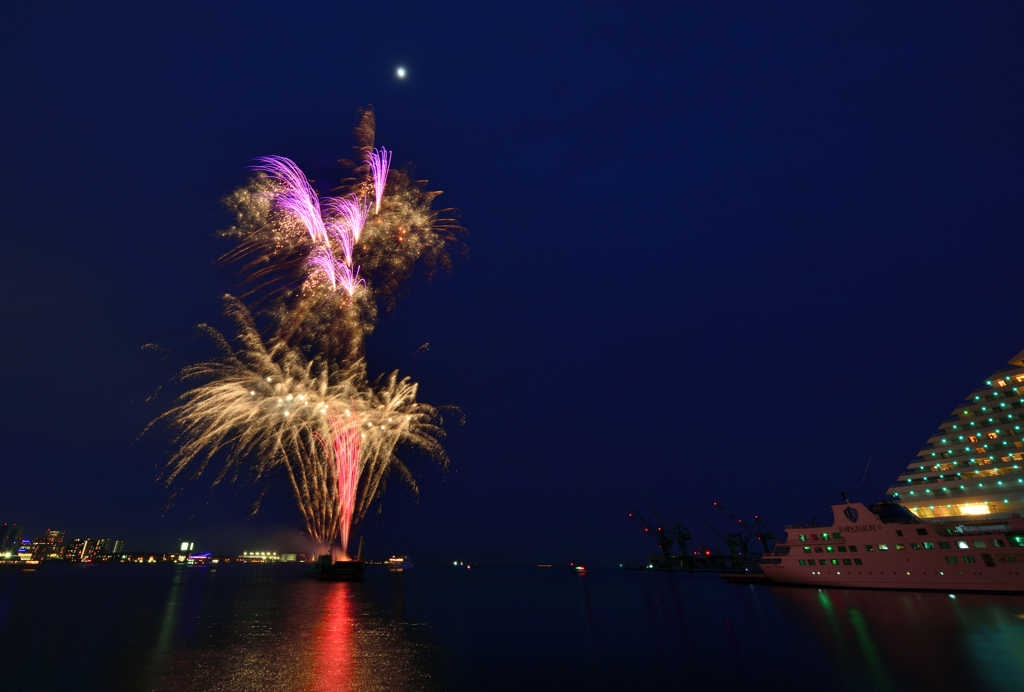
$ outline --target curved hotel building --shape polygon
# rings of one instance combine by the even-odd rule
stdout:
[[[1011,367],[995,372],[959,406],[930,439],[908,468],[888,490],[889,495],[921,519],[932,520],[950,518],[1000,519],[1024,512],[1024,375],[1024,350],[1009,361]]]

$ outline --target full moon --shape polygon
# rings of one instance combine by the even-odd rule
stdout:
[[[404,79],[406,76],[406,71],[404,67],[399,66],[396,71],[396,74],[399,79]]]

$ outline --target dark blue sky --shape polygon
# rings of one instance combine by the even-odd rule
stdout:
[[[302,549],[300,517],[283,482],[273,487],[256,518],[245,518],[259,488],[195,483],[166,515],[159,511],[167,492],[153,481],[164,458],[134,438],[169,402],[143,400],[174,373],[139,346],[156,341],[184,359],[205,356],[193,325],[221,321],[219,295],[238,288],[232,270],[214,263],[227,246],[214,235],[230,221],[218,201],[245,181],[252,157],[288,155],[325,187],[341,175],[358,106],[374,104],[378,141],[444,193],[438,204],[460,207],[472,256],[435,283],[419,283],[370,339],[370,371],[400,369],[420,382],[422,401],[461,406],[467,424],[449,430],[450,471],[416,460],[420,502],[395,482],[364,528],[371,557],[406,551],[416,559],[617,562],[652,550],[625,515],[645,502],[695,530],[718,519],[712,500],[780,528],[828,514],[841,489],[857,500],[877,500],[948,413],[989,374],[1024,347],[1019,278],[1024,146],[1024,51],[1019,4],[787,4],[782,10],[759,3],[667,8],[662,4],[373,4],[248,2],[213,9],[206,4],[12,7],[0,27],[3,235],[0,263],[3,373],[0,521],[23,523],[31,536],[55,526],[75,535],[125,536],[131,548],[169,549],[184,536],[205,550]]]

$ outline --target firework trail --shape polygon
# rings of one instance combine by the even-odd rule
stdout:
[[[375,201],[375,213],[379,214],[382,199],[387,180],[392,153],[381,146],[379,153],[377,149],[371,149],[367,155],[367,159],[371,172],[373,182]]]
[[[281,187],[273,193],[274,202],[282,214],[294,216],[302,225],[310,236],[313,244],[328,243],[328,236],[321,215],[319,198],[302,172],[295,163],[285,157],[269,156],[255,159],[260,163],[252,169],[264,172],[267,177],[279,183]]]
[[[335,409],[331,409],[327,414],[331,429],[331,435],[329,443],[317,434],[318,439],[330,453],[333,459],[336,477],[340,534],[342,555],[347,559],[350,528],[355,508],[359,477],[360,444],[365,435],[361,429],[358,416],[352,412],[355,407],[354,400],[351,409],[346,409],[343,416]]]
[[[339,233],[335,236],[342,234],[349,239],[349,243],[353,245],[359,241],[369,213],[369,201],[350,196],[342,198],[328,198],[324,204],[341,219],[342,224],[334,224],[339,227]]]

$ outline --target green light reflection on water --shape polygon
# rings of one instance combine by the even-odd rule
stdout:
[[[877,690],[892,690],[896,689],[889,677],[885,663],[872,637],[868,625],[859,609],[850,608],[848,612],[849,621],[868,667],[870,671]]]

